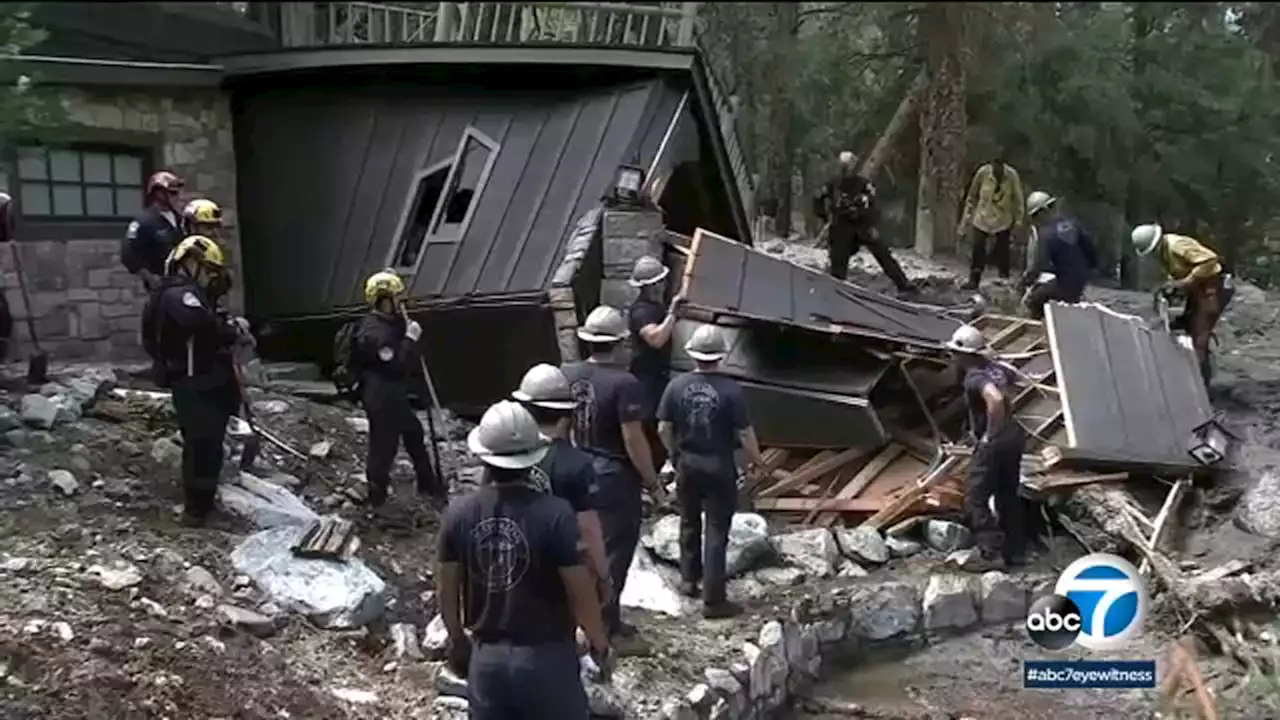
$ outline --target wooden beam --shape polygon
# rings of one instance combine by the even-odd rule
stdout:
[[[820,461],[812,460],[783,480],[760,493],[761,497],[775,497],[804,486],[831,472],[836,471],[870,453],[866,448],[854,447],[837,454],[831,454]],[[825,451],[814,456],[817,458],[830,451]]]
[[[754,508],[759,511],[809,511],[875,513],[884,505],[883,501],[878,499],[806,498],[784,497],[759,498],[754,501]]]
[[[759,492],[758,496],[775,496],[791,487],[790,482],[791,478],[798,474],[803,473],[814,466],[818,466],[836,455],[835,453],[829,450],[822,450],[811,457],[799,467],[789,473],[783,472],[781,477],[772,484]]]
[[[904,447],[896,443],[892,443],[884,448],[863,467],[848,483],[835,494],[834,499],[841,500],[856,498],[872,482],[895,460],[905,451]],[[818,519],[819,525],[828,526],[834,523],[836,516],[830,514]]]

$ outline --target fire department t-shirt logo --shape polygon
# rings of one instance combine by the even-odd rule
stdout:
[[[530,485],[535,489],[541,492],[550,493],[552,488],[550,475],[539,465],[533,465],[527,472],[527,479]]]
[[[596,400],[594,386],[587,380],[579,380],[571,384],[572,396],[576,403],[576,407],[573,414],[574,432],[577,444],[581,446],[590,442],[593,437],[593,431]]]
[[[483,520],[470,531],[470,544],[478,572],[475,581],[491,593],[501,593],[509,591],[517,586],[529,569],[531,555],[528,541],[519,524],[509,518],[496,517]]]

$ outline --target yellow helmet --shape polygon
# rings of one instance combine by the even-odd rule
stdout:
[[[399,275],[389,269],[372,274],[365,282],[364,291],[366,302],[373,304],[383,296],[397,297],[405,292],[405,286]]]
[[[181,262],[189,256],[194,254],[200,262],[214,267],[221,268],[225,267],[225,257],[222,250],[214,240],[202,235],[192,235],[181,241],[170,254],[166,262],[166,269]]]
[[[183,211],[184,217],[191,223],[199,224],[222,225],[222,210],[216,203],[207,199],[196,199],[187,204]]]

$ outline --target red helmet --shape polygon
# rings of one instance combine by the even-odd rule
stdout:
[[[174,173],[167,171],[160,171],[153,174],[149,179],[146,186],[146,193],[149,197],[154,190],[164,190],[173,193],[179,192],[183,189],[185,184],[183,180]]]

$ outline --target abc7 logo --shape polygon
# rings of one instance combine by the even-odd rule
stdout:
[[[1122,647],[1141,630],[1147,603],[1145,587],[1136,569],[1122,558],[1105,554],[1093,554],[1075,561],[1061,575],[1055,587],[1055,593],[1039,598],[1031,607],[1026,620],[1026,628],[1031,639],[1046,650],[1062,650],[1076,644],[1091,650],[1109,650]]]

